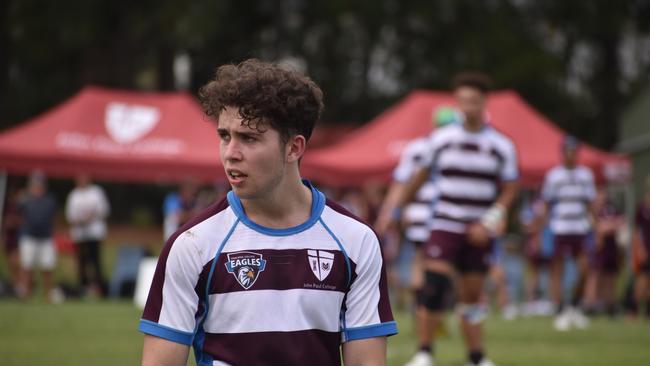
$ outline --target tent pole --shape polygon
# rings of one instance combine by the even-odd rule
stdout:
[[[7,175],[6,171],[2,170],[1,172],[0,170],[0,228],[2,228],[2,220],[4,215],[1,213],[4,213],[4,205],[6,192],[7,184]]]

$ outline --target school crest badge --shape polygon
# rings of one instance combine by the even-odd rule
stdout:
[[[266,263],[261,254],[246,251],[242,252],[230,253],[227,256],[227,260],[225,264],[227,271],[232,274],[241,286],[246,290],[250,288],[256,281],[259,277],[260,273],[265,270]]]
[[[319,281],[323,281],[327,278],[331,271],[333,265],[334,259],[334,255],[333,253],[321,250],[308,250],[308,254],[309,264],[312,271]]]

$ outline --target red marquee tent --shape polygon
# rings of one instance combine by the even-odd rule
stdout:
[[[454,105],[452,94],[441,92],[415,91],[363,127],[353,132],[337,144],[323,149],[307,153],[302,165],[302,172],[304,176],[325,184],[335,186],[357,186],[373,180],[386,181],[390,179],[392,170],[397,164],[401,151],[410,140],[428,134],[431,130],[432,113],[437,107]],[[535,110],[513,91],[493,92],[489,97],[487,107],[492,125],[503,133],[513,139],[520,155],[521,182],[526,186],[532,187],[540,184],[546,171],[559,162],[559,147],[565,134],[548,119]],[[591,167],[601,182],[605,177],[623,173],[630,167],[626,157],[601,151],[585,144],[579,151],[579,162]]]
[[[201,181],[209,181],[225,177],[219,159],[219,145],[215,127],[205,116],[193,97],[186,93],[146,93],[87,87],[67,101],[45,113],[0,135],[0,169],[15,174],[25,174],[37,168],[50,176],[71,177],[81,172],[86,172],[101,180],[149,182],[153,181],[176,182],[190,178]]]

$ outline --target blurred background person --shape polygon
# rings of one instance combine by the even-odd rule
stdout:
[[[591,229],[590,216],[596,192],[593,175],[588,167],[577,164],[577,156],[579,144],[578,139],[568,135],[564,140],[561,147],[562,160],[561,164],[552,168],[546,174],[542,189],[542,197],[545,203],[545,214],[539,224],[545,225],[547,217],[554,239],[554,251],[551,263],[551,295],[556,307],[557,316],[554,321],[554,328],[559,331],[568,331],[571,327],[584,328],[588,326],[588,320],[584,315],[580,307],[580,303],[582,299],[587,263],[586,251],[587,239]],[[578,279],[573,286],[573,295],[568,304],[564,298],[562,282],[565,271],[565,260],[568,257],[575,260],[578,272]]]
[[[635,283],[635,297],[637,306],[641,306],[645,305],[646,314],[650,317],[650,177],[647,178],[646,185],[646,189],[642,200],[637,207],[635,218],[635,226],[633,238],[633,246],[638,264],[637,273]]]
[[[511,140],[487,125],[485,118],[486,100],[490,83],[486,75],[475,73],[462,73],[455,78],[453,88],[459,109],[464,116],[462,124],[453,125],[431,135],[429,143],[429,153],[424,155],[426,160],[410,180],[398,201],[398,209],[411,201],[424,182],[430,179],[432,172],[436,172],[436,184],[438,196],[434,209],[431,235],[423,249],[425,271],[421,294],[418,302],[416,332],[419,350],[409,362],[408,366],[429,366],[434,364],[433,350],[435,334],[444,317],[446,299],[454,288],[458,288],[457,313],[467,352],[467,360],[470,365],[489,366],[494,364],[486,357],[482,324],[486,315],[485,305],[479,303],[489,266],[489,257],[494,239],[503,233],[507,212],[518,191],[518,175],[517,152]]]
[[[56,200],[47,192],[45,175],[37,172],[32,174],[29,179],[27,191],[19,205],[20,213],[22,220],[19,243],[20,262],[22,269],[21,279],[17,293],[20,299],[25,299],[31,295],[33,282],[36,271],[40,270],[44,293],[48,301],[55,303],[60,301],[60,295],[53,287],[53,272],[57,263],[57,254],[53,238],[56,209]]]
[[[164,217],[163,226],[163,238],[165,242],[180,226],[199,213],[201,208],[199,204],[198,195],[198,186],[194,181],[188,180],[181,184],[177,192],[170,192],[165,198],[163,204],[163,213]]]
[[[110,211],[110,206],[107,198],[102,188],[92,182],[88,174],[79,174],[76,179],[76,187],[69,193],[66,204],[65,214],[69,224],[71,237],[77,246],[79,284],[83,295],[89,296],[102,296],[104,285],[101,262],[101,244],[107,234],[107,226],[106,219]]]
[[[618,234],[625,224],[625,220],[622,213],[609,198],[606,189],[600,188],[594,202],[594,210],[596,214],[595,231],[595,247],[592,252],[585,290],[584,306],[586,313],[595,315],[603,311],[610,316],[615,316],[617,312],[616,285],[622,261],[620,246],[618,242]]]
[[[13,185],[9,187],[3,213],[2,223],[4,247],[3,247],[8,269],[10,291],[15,295],[20,278],[20,273],[21,269],[19,255],[19,234],[22,223],[22,218],[20,212],[20,203],[22,192],[17,186]]]
[[[524,236],[524,253],[526,260],[527,267],[525,285],[525,292],[526,302],[522,311],[524,315],[549,315],[553,313],[553,305],[548,299],[548,272],[552,250],[552,234],[547,224],[538,225],[537,222],[543,219],[544,211],[544,203],[538,192],[531,192],[529,196],[524,197],[519,217],[522,232]]]

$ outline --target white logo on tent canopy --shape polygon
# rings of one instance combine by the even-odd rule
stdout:
[[[333,253],[321,250],[308,250],[308,255],[310,267],[315,276],[320,280],[318,281],[324,281],[331,271],[334,259],[334,255]]]
[[[154,107],[113,102],[107,105],[105,113],[105,126],[112,139],[121,144],[130,143],[136,141],[144,136],[152,130],[160,120],[160,113],[158,109]]]

